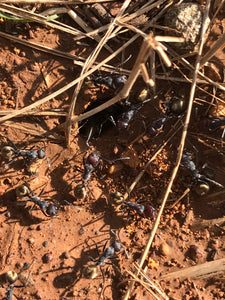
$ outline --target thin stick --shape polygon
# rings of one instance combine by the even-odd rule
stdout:
[[[84,4],[82,5],[93,3],[101,3],[115,1],[113,0],[89,0],[85,1],[71,0],[48,0],[47,4],[71,4],[69,5],[76,4]],[[4,0],[4,3],[12,3],[19,4],[17,3],[26,4],[33,4],[42,3],[46,4],[46,0]]]
[[[180,129],[179,127],[174,133],[170,135],[170,136],[162,145],[154,154],[148,162],[147,162],[142,170],[137,176],[134,180],[130,187],[129,188],[129,193],[131,193],[134,188],[140,180],[144,174],[147,169],[150,165],[155,159],[159,154],[166,146],[173,137],[177,134]],[[125,193],[124,198],[124,200],[127,200],[128,196],[128,193]]]
[[[187,188],[181,196],[170,206],[168,207],[171,209],[175,207],[190,191],[190,188]]]
[[[216,42],[210,49],[202,58],[200,62],[201,66],[201,67],[205,65],[205,63],[209,61],[218,51],[223,49],[225,46],[225,32]]]
[[[190,92],[189,103],[183,130],[181,139],[180,144],[178,149],[178,153],[175,165],[166,191],[159,211],[155,221],[146,246],[144,251],[141,257],[139,265],[139,269],[137,270],[136,275],[138,275],[139,271],[143,265],[150,248],[160,221],[161,216],[165,206],[166,202],[171,191],[172,186],[178,171],[183,152],[186,136],[191,114],[194,97],[195,90],[197,77],[200,64],[200,56],[202,52],[203,48],[204,39],[203,38],[207,29],[206,22],[209,12],[210,4],[210,0],[207,0],[206,7],[203,19],[203,24],[201,32],[199,50],[198,55],[196,61],[195,71],[193,75],[193,80]],[[123,299],[124,300],[128,300],[130,293],[134,286],[134,281],[131,281],[127,291]]]

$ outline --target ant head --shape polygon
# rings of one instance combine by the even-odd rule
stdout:
[[[15,151],[12,147],[8,146],[4,146],[1,150],[1,153],[4,158],[11,158],[15,152]]]
[[[54,203],[50,203],[47,208],[46,211],[47,214],[51,217],[53,217],[57,215],[59,209]]]
[[[208,183],[203,181],[198,181],[195,187],[195,189],[194,189],[197,195],[202,196],[206,195],[208,193],[210,188]]]
[[[6,280],[10,285],[16,282],[18,278],[18,274],[14,271],[8,271],[9,272],[5,273],[5,276]]]
[[[87,157],[86,162],[87,164],[91,164],[93,167],[97,167],[98,163],[99,165],[100,157],[97,153],[93,152]]]
[[[17,187],[16,190],[16,195],[18,198],[22,198],[28,196],[30,192],[27,186],[25,185],[21,185]]]
[[[37,149],[37,154],[39,159],[43,159],[45,156],[45,151],[43,149],[39,149],[38,151]]]
[[[146,217],[148,217],[152,219],[154,218],[156,212],[155,208],[151,207],[153,206],[147,205],[145,208],[145,213]]]
[[[147,129],[147,133],[148,137],[153,137],[157,135],[158,134],[158,130],[155,128],[153,127],[155,126],[149,126]]]
[[[86,265],[83,270],[83,274],[85,278],[90,279],[94,279],[97,275],[97,267],[96,265],[92,265],[88,264],[90,265]]]
[[[77,199],[84,199],[86,196],[87,192],[85,186],[83,184],[79,184],[75,186],[74,190],[74,194]]]

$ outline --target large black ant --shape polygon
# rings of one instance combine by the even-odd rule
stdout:
[[[81,120],[83,121],[78,122],[79,132],[83,135],[88,137],[88,141],[89,141],[91,137],[98,138],[101,134],[103,132],[109,129],[113,126],[116,126],[118,118],[123,110],[123,106],[121,103],[117,103],[113,105],[90,117],[86,120]],[[84,112],[87,112],[97,107],[110,99],[111,98],[105,98],[107,99],[97,100],[89,104],[87,108],[86,108]]]
[[[118,205],[121,205],[126,207],[136,212],[139,216],[153,219],[155,215],[156,210],[151,206],[149,205],[144,205],[140,203],[130,201],[130,194],[128,190],[127,189],[128,197],[128,201],[124,201],[124,199],[121,193],[117,192],[112,192],[110,195],[110,199],[115,203]]]
[[[85,160],[85,154],[83,157],[83,161],[84,171],[82,172],[83,174],[81,179],[76,179],[73,181],[81,181],[82,183],[76,186],[74,190],[74,192],[75,196],[79,199],[81,199],[85,198],[86,194],[86,186],[89,187],[90,183],[90,181],[89,180],[94,170],[99,164],[101,160],[110,163],[116,162],[117,161],[129,159],[129,157],[119,158],[113,160],[109,160],[105,158],[104,158],[99,154],[95,152],[91,152],[87,157]]]
[[[111,74],[111,76],[107,76],[103,77],[104,76],[95,77],[93,80],[94,83],[96,87],[100,87],[100,91],[101,90],[101,86],[104,85],[111,89],[113,89],[115,94],[116,94],[121,90],[125,83],[127,79],[128,78],[124,75],[116,74]]]
[[[7,291],[6,296],[4,299],[6,300],[10,300],[14,299],[12,298],[13,296],[17,299],[19,299],[19,297],[18,297],[13,293],[14,289],[15,288],[21,288],[26,286],[26,284],[22,285],[15,285],[15,283],[18,279],[18,274],[16,272],[12,271],[7,271],[9,272],[5,273],[5,279],[8,284],[8,287],[2,285],[5,290]],[[29,275],[27,281],[27,283],[29,279]]]
[[[146,130],[148,135],[151,137],[153,137],[157,135],[160,131],[162,131],[168,119],[172,116],[178,117],[184,112],[186,108],[186,104],[184,99],[181,97],[182,98],[172,97],[169,102],[163,105],[164,109],[165,109],[165,113],[158,119],[152,124],[148,126]]]
[[[52,218],[56,216],[58,212],[58,208],[54,203],[50,203],[50,204],[46,201],[45,200],[41,200],[39,196],[41,195],[43,191],[43,189],[38,196],[35,196],[33,191],[29,189],[26,185],[21,185],[16,188],[16,195],[20,198],[28,197],[29,199],[23,202],[23,204],[26,204],[28,202],[32,202],[35,204],[33,205],[38,205],[42,212],[46,217],[52,217]]]
[[[10,141],[13,146],[14,147],[8,146],[4,146],[1,150],[1,154],[4,159],[8,160],[8,163],[4,165],[7,166],[8,166],[14,162],[17,158],[22,157],[24,161],[26,166],[29,165],[37,159],[41,159],[46,158],[48,162],[45,151],[41,148],[38,148],[38,151],[34,150],[35,147],[38,147],[35,145],[33,146],[27,150],[23,149],[22,150],[18,149],[16,145],[11,141]]]
[[[197,194],[202,196],[209,192],[209,186],[208,182],[213,184],[221,188],[224,188],[224,186],[208,177],[205,175],[201,174],[199,170],[197,169],[195,164],[192,159],[192,157],[190,153],[186,151],[184,151],[181,161],[181,166],[182,166],[187,169],[190,173],[192,178],[192,184],[196,185],[195,186],[195,190]]]
[[[211,117],[213,116],[209,116],[207,117],[201,118],[198,124],[199,128],[202,130],[207,130],[209,132],[213,132],[218,130],[225,126],[225,116],[219,116]],[[225,134],[225,130],[224,128],[222,135],[221,140],[223,140]]]
[[[102,87],[100,86],[104,85],[113,90],[115,95],[121,90],[126,82],[128,76],[120,74],[116,74],[116,72],[119,68],[120,66],[124,64],[129,60],[131,56],[128,57],[128,58],[115,68],[117,69],[109,75],[107,76],[101,76],[95,77],[92,79],[95,85],[95,86],[100,88],[100,91],[102,91]]]
[[[98,267],[100,268],[103,278],[103,285],[105,281],[105,276],[104,271],[102,268],[103,263],[112,265],[112,263],[106,262],[107,261],[105,260],[117,258],[113,255],[121,250],[122,246],[122,245],[118,240],[114,240],[109,247],[105,248],[108,242],[107,240],[103,248],[103,252],[101,256],[98,249],[98,248],[96,243],[95,242],[97,252],[99,257],[98,259],[93,259],[92,257],[88,257],[96,264],[89,264],[84,267],[83,272],[84,276],[88,279],[93,279],[97,276],[98,272]],[[111,229],[111,231],[115,236],[115,234]]]

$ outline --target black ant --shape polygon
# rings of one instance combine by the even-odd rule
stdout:
[[[139,216],[143,217],[147,217],[153,219],[155,215],[155,210],[152,206],[148,205],[144,205],[139,203],[133,202],[130,201],[130,194],[128,190],[127,189],[128,197],[128,201],[124,201],[124,199],[121,193],[117,192],[112,192],[110,195],[110,199],[118,205],[123,205],[128,208],[135,211]]]
[[[46,201],[45,200],[41,200],[40,197],[38,197],[42,194],[43,190],[43,188],[39,195],[39,196],[35,196],[33,191],[29,189],[26,185],[21,185],[16,188],[16,195],[20,198],[28,197],[29,198],[28,200],[23,202],[23,204],[26,204],[28,202],[32,202],[35,204],[33,205],[38,205],[42,212],[46,217],[52,217],[52,218],[56,216],[58,212],[58,208],[54,203],[50,203],[50,204]]]
[[[35,145],[33,146],[27,150],[23,149],[21,150],[17,148],[17,147],[13,142],[9,140],[13,146],[14,147],[8,146],[4,146],[1,150],[1,154],[3,158],[8,160],[9,162],[3,166],[8,166],[14,162],[17,158],[22,157],[24,161],[26,166],[30,165],[33,162],[37,159],[41,159],[46,158],[49,165],[49,163],[44,150],[40,148],[37,151],[33,149],[38,146]]]
[[[96,87],[99,87],[101,92],[102,92],[102,85],[104,85],[113,90],[115,95],[121,90],[126,82],[127,78],[127,76],[126,75],[118,74],[114,73],[119,69],[120,66],[124,64],[129,60],[131,56],[128,57],[128,58],[115,68],[117,69],[109,75],[107,76],[101,76],[95,77],[92,79]]]
[[[202,175],[198,169],[197,169],[195,164],[192,159],[192,157],[190,153],[186,151],[184,151],[181,161],[181,166],[182,166],[187,169],[190,173],[192,178],[192,184],[196,185],[195,186],[195,190],[197,194],[202,196],[209,192],[209,186],[208,182],[213,184],[221,188],[224,188],[224,186],[217,182],[211,179],[205,175]]]
[[[111,76],[107,76],[103,77],[104,76],[95,77],[93,80],[94,83],[96,87],[100,87],[100,90],[102,90],[101,86],[104,85],[111,89],[113,89],[115,94],[117,94],[123,87],[127,79],[128,78],[124,75],[116,74],[111,74]]]
[[[164,104],[163,106],[165,110],[165,113],[151,125],[148,126],[146,130],[148,135],[151,137],[153,137],[157,135],[160,131],[162,131],[168,119],[172,116],[178,117],[184,112],[186,108],[186,104],[184,99],[181,97],[182,98],[172,97],[169,102]]]
[[[207,116],[209,117],[205,117],[201,118],[198,124],[198,125],[201,130],[207,130],[209,132],[214,132],[220,129],[224,126],[225,126],[225,116],[219,116],[215,117]],[[225,134],[225,130],[224,129],[222,135],[221,140],[223,140]]]
[[[96,243],[95,242],[97,252],[99,257],[98,259],[93,259],[92,257],[88,257],[96,264],[89,264],[84,267],[83,272],[85,278],[90,279],[94,279],[97,275],[98,271],[98,267],[100,268],[103,278],[103,285],[105,281],[105,276],[104,271],[102,268],[103,263],[111,265],[113,263],[106,262],[106,260],[111,259],[117,258],[118,257],[113,255],[116,255],[114,254],[120,251],[122,247],[122,245],[118,240],[114,240],[109,247],[106,248],[106,246],[108,242],[108,240],[107,240],[103,248],[103,252],[101,256],[98,249],[98,248]],[[115,236],[115,234],[111,229],[111,233],[112,231]]]
[[[83,135],[88,137],[88,141],[89,141],[91,137],[98,138],[101,134],[102,132],[106,131],[117,124],[117,120],[123,110],[123,105],[119,103],[117,103],[113,105],[90,117],[86,120],[81,120],[83,121],[78,122],[79,132]],[[107,99],[97,100],[89,104],[87,108],[86,108],[84,112],[87,112],[99,106],[110,99],[111,98],[105,98]]]
[[[75,195],[78,199],[82,199],[86,197],[86,185],[89,189],[90,182],[89,180],[94,170],[99,164],[101,160],[110,163],[116,162],[117,161],[129,159],[129,157],[119,158],[113,160],[109,160],[105,158],[102,157],[102,156],[95,152],[91,152],[87,157],[85,160],[85,154],[83,157],[83,163],[84,169],[83,174],[81,179],[76,179],[73,181],[81,181],[82,183],[76,186],[74,190]]]
[[[21,285],[15,285],[15,283],[18,279],[18,274],[16,272],[12,271],[7,271],[9,272],[5,273],[5,279],[8,284],[8,287],[2,285],[5,290],[7,291],[6,296],[4,299],[7,300],[12,300],[13,295],[17,299],[19,299],[19,297],[18,297],[13,293],[14,289],[15,288],[19,288],[26,287],[27,284]],[[27,283],[28,283],[29,277],[31,275],[28,275]]]
[[[123,112],[119,117],[117,121],[117,127],[120,129],[127,129],[129,125],[129,124],[133,119],[138,112],[143,106],[145,103],[150,101],[152,99],[145,99],[147,100],[143,100],[141,103],[139,102],[134,103],[129,105],[126,111]],[[147,98],[147,93],[146,96]]]

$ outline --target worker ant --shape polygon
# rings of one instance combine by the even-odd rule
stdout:
[[[127,190],[128,196],[128,200],[126,201],[125,202],[123,196],[121,193],[117,192],[112,192],[110,195],[110,200],[117,204],[117,205],[121,205],[122,207],[127,208],[136,212],[139,216],[154,219],[155,214],[156,210],[152,206],[148,205],[144,205],[136,202],[131,202],[130,199],[130,194],[128,188]]]
[[[30,275],[31,274],[29,274],[25,284],[21,285],[15,285],[15,283],[18,279],[19,275],[16,272],[12,271],[7,271],[9,272],[5,273],[5,280],[8,285],[8,287],[7,287],[2,284],[2,287],[7,291],[6,296],[4,299],[7,300],[11,300],[13,299],[13,295],[16,299],[20,299],[12,292],[14,292],[14,288],[19,288],[26,287],[28,283]]]
[[[109,247],[105,248],[108,242],[108,239],[106,242],[103,248],[103,253],[100,255],[98,247],[96,243],[94,241],[96,248],[96,250],[98,254],[98,259],[94,259],[94,258],[89,256],[89,258],[96,264],[89,264],[84,267],[83,271],[83,275],[88,279],[95,279],[98,273],[98,267],[100,268],[103,278],[103,285],[105,281],[105,276],[104,271],[102,268],[103,263],[111,265],[112,263],[106,261],[106,260],[111,259],[117,258],[117,256],[113,256],[117,253],[122,249],[122,245],[119,239],[112,229],[111,231],[117,238],[117,240],[115,240],[111,243]]]
[[[174,97],[170,99],[168,103],[165,103],[162,105],[165,111],[163,115],[158,119],[153,122],[153,124],[149,125],[146,130],[149,137],[153,137],[157,135],[160,131],[162,131],[166,123],[170,117],[179,117],[186,109],[186,104],[184,98],[181,97],[181,98]]]
[[[34,203],[34,207],[31,209],[32,211],[36,204],[37,205],[38,205],[42,212],[46,217],[52,217],[52,218],[56,216],[58,212],[58,208],[54,203],[50,203],[50,205],[47,201],[39,199],[41,194],[42,194],[43,190],[43,188],[39,195],[40,196],[35,196],[33,191],[28,188],[29,187],[25,185],[21,185],[16,188],[16,194],[18,198],[21,198],[28,197],[28,200],[22,202],[24,203],[21,204],[27,204],[28,202],[32,202]]]
[[[31,165],[32,163],[38,159],[41,159],[46,158],[49,166],[49,164],[48,159],[44,150],[38,146],[36,145],[35,145],[31,147],[27,150],[25,150],[25,148],[21,150],[17,148],[17,147],[12,141],[8,139],[12,146],[6,145],[8,146],[4,146],[1,150],[1,153],[2,157],[9,162],[4,165],[5,167],[10,165],[18,158],[22,157],[25,165],[27,167]],[[37,150],[33,150],[36,146]]]
[[[118,74],[113,73],[109,76],[102,77],[104,76],[95,77],[93,80],[95,86],[100,88],[100,91],[102,91],[102,85],[104,85],[113,90],[115,95],[122,89],[127,79],[127,76],[119,74]]]
[[[199,122],[198,123],[198,127],[202,130],[210,132],[214,132],[220,129],[225,126],[225,116],[221,115],[222,116],[210,116],[201,118]],[[225,129],[223,129],[223,134],[222,132],[221,140],[223,140],[225,133]]]
[[[98,138],[101,134],[102,133],[108,130],[114,126],[116,126],[118,118],[123,110],[123,106],[121,103],[117,103],[99,112],[85,120],[78,122],[79,132],[81,134],[88,137],[88,141],[89,141],[91,137]],[[106,98],[101,100],[97,100],[89,104],[87,108],[85,109],[84,113],[89,111],[101,105],[111,99],[112,98]]]
[[[106,162],[109,163],[113,163],[117,161],[129,159],[129,157],[119,158],[111,160],[109,160],[103,157],[99,154],[95,152],[92,151],[85,159],[85,155],[84,153],[83,160],[83,164],[84,170],[78,170],[83,174],[81,179],[73,179],[75,180],[72,180],[77,182],[81,181],[82,183],[77,185],[74,190],[74,192],[75,196],[79,199],[84,199],[86,196],[86,187],[89,188],[90,183],[90,179],[92,175],[92,173],[99,164],[101,160]],[[77,168],[72,167],[76,170]]]
[[[189,172],[192,178],[192,182],[191,185],[194,185],[196,193],[201,196],[205,195],[209,190],[209,183],[210,183],[221,188],[224,188],[224,186],[205,175],[200,173],[200,172],[196,167],[195,163],[193,162],[192,157],[190,153],[186,151],[184,151],[181,161],[181,166],[187,169]]]

